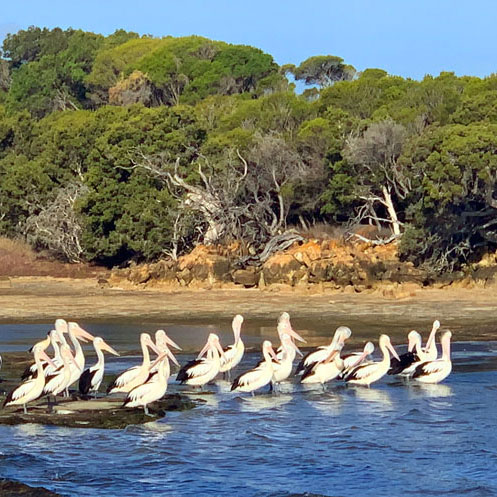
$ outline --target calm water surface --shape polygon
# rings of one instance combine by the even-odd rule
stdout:
[[[457,342],[454,347],[454,373],[441,385],[406,385],[393,378],[383,379],[369,389],[330,385],[327,392],[316,389],[305,389],[293,383],[286,384],[279,395],[262,394],[252,397],[229,393],[229,383],[220,381],[206,393],[191,395],[205,402],[192,411],[168,414],[165,419],[142,426],[134,426],[122,431],[74,429],[28,425],[13,427],[0,426],[0,476],[46,487],[69,496],[162,496],[237,495],[250,497],[281,496],[309,493],[329,496],[426,495],[445,494],[475,496],[497,496],[497,437],[495,407],[497,392],[497,342]],[[0,325],[0,350],[24,350],[25,344],[46,331],[46,325]],[[138,323],[129,325],[129,332],[122,333],[122,325],[96,324],[87,328],[102,335],[121,348],[134,349]],[[203,341],[206,331],[184,325],[178,325],[170,333],[182,346],[189,336],[191,347]],[[248,343],[259,344],[265,329],[252,329]],[[259,356],[253,352],[245,357],[240,370],[251,367]],[[111,361],[111,370],[119,371],[134,359]],[[169,391],[188,391],[171,383]],[[226,343],[232,339],[225,328]],[[182,363],[192,356],[179,356]]]

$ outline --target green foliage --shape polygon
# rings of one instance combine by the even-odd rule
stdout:
[[[322,87],[327,87],[338,81],[348,80],[352,79],[355,73],[355,69],[349,65],[345,65],[342,58],[330,55],[323,55],[319,56],[314,56],[309,58],[304,61],[297,67],[289,65],[285,66],[285,71],[292,72],[296,80],[303,80],[308,85],[316,84]]]

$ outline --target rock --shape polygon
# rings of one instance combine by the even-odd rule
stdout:
[[[200,263],[198,264],[194,264],[190,270],[191,271],[192,279],[194,279],[198,281],[203,281],[208,279],[209,274],[210,270],[210,266],[208,264],[204,263]]]
[[[330,271],[333,266],[331,260],[319,260],[314,262],[313,262],[310,268],[309,279],[308,277],[310,283],[317,283],[327,281],[331,279],[329,275]]]
[[[137,284],[141,284],[145,283],[150,279],[151,275],[149,269],[147,265],[139,266],[132,269],[129,274],[128,279],[133,283]]]
[[[225,258],[219,257],[213,261],[212,266],[212,273],[215,280],[222,281],[231,281],[231,276],[230,271],[231,269],[229,260]]]
[[[266,285],[263,272],[261,271],[259,274],[258,288],[261,290],[264,290],[266,287]]]
[[[265,283],[269,285],[277,283],[291,283],[293,272],[294,272],[301,268],[301,263],[291,255],[287,254],[272,256],[264,265],[263,270]]]
[[[236,284],[244,285],[247,288],[256,286],[258,282],[258,276],[255,268],[250,268],[244,269],[234,271],[232,276],[233,280]]]
[[[103,278],[99,278],[97,281],[98,286],[101,288],[109,288],[110,286],[110,284],[108,280]]]
[[[61,497],[60,494],[55,493],[43,487],[32,487],[22,483],[9,480],[0,479],[0,496],[5,497],[16,497],[20,496],[25,497]]]
[[[187,268],[186,268],[182,270],[178,272],[177,272],[176,276],[178,280],[182,286],[188,286],[191,282],[193,280],[193,276],[191,271]]]
[[[151,278],[158,280],[162,280],[171,281],[176,279],[177,263],[171,259],[167,259],[156,262],[157,263],[150,266],[150,270]]]
[[[356,293],[355,287],[352,285],[348,285],[343,288],[343,293],[346,294],[352,294]]]

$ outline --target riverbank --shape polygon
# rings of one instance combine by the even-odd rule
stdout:
[[[78,279],[39,277],[19,277],[0,280],[0,323],[27,322],[52,322],[57,316],[71,320],[98,321],[125,321],[132,318],[144,321],[171,323],[187,321],[193,323],[212,323],[230,320],[236,312],[243,314],[247,320],[256,320],[265,323],[273,323],[281,311],[286,310],[292,315],[292,322],[300,329],[306,329],[311,321],[331,329],[338,324],[349,324],[352,328],[356,321],[367,323],[372,332],[383,329],[404,335],[406,330],[421,322],[428,326],[433,319],[440,319],[443,325],[457,332],[457,339],[488,340],[497,339],[495,323],[497,319],[497,293],[491,287],[425,289],[413,292],[400,298],[385,296],[384,292],[349,294],[342,291],[312,291],[298,288],[256,289],[231,288],[227,289],[181,289],[151,288],[140,290],[109,287],[95,279]]]

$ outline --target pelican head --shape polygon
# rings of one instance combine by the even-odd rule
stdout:
[[[105,342],[103,338],[96,336],[93,342],[94,347],[104,351],[106,351],[114,355],[119,356],[121,355],[118,352]]]
[[[147,347],[154,351],[157,355],[161,355],[161,351],[156,345],[153,341],[149,333],[144,332],[140,334],[140,343],[142,347]]]
[[[68,329],[70,334],[72,334],[81,341],[85,342],[89,341],[93,341],[95,337],[91,334],[82,328],[77,323],[73,322],[69,322],[68,325]]]
[[[416,346],[421,347],[422,339],[421,335],[415,330],[413,330],[409,332],[408,337],[408,352],[412,352],[415,348]]]
[[[240,339],[241,331],[241,327],[244,320],[243,316],[239,314],[233,318],[232,325],[232,329],[234,334],[235,340],[235,345],[237,345]]]
[[[390,337],[386,334],[382,334],[379,339],[379,342],[380,348],[384,348],[388,349],[395,358],[400,361],[400,359],[397,353],[391,343]]]
[[[171,338],[169,338],[165,331],[166,330],[161,329],[156,331],[155,336],[155,341],[157,346],[162,349],[163,348],[170,346],[174,347],[178,350],[182,350],[180,346],[175,343]]]

